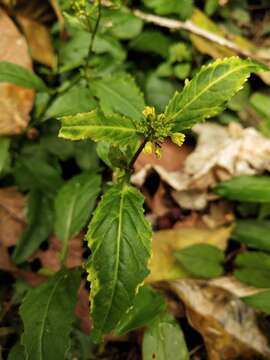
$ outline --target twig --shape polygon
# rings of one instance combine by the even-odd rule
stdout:
[[[134,15],[143,20],[154,24],[174,30],[181,29],[185,30],[202,37],[210,41],[217,43],[217,44],[228,48],[244,56],[248,57],[255,58],[253,54],[249,51],[241,48],[233,42],[221,36],[217,35],[199,27],[190,20],[182,21],[167,18],[145,13],[139,10],[134,10]]]
[[[101,18],[101,7],[102,5],[101,0],[99,0],[98,3],[98,13],[97,18],[94,29],[92,34],[87,57],[85,67],[87,69],[89,65],[90,58],[93,52],[94,41],[97,33],[98,31],[99,25]]]

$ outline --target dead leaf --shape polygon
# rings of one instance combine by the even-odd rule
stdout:
[[[178,263],[172,252],[197,243],[206,243],[214,245],[222,249],[225,249],[231,232],[231,227],[223,227],[216,229],[208,229],[205,227],[183,227],[179,229],[156,231],[153,236],[152,247],[153,254],[149,264],[150,274],[147,279],[147,282],[153,282],[183,278],[189,276]]]
[[[89,317],[90,310],[89,297],[89,293],[85,287],[85,281],[82,281],[78,292],[78,300],[76,305],[75,312],[76,316],[80,319],[80,326],[82,331],[86,334],[90,334],[91,327],[90,316]]]
[[[10,187],[11,188],[1,188],[0,191],[0,244],[5,247],[9,247],[15,245],[25,226],[24,210],[25,202],[23,195],[14,188]]]
[[[39,259],[43,268],[48,269],[51,271],[55,272],[60,270],[61,266],[59,255],[61,250],[61,241],[57,238],[55,236],[51,236],[49,240],[49,246],[47,250],[39,250],[33,255],[32,260]],[[83,234],[80,234],[75,237],[69,241],[68,248],[68,252],[65,264],[67,268],[72,268],[76,267],[81,266],[82,262],[83,250]]]
[[[270,359],[270,349],[267,339],[262,333],[257,324],[256,312],[251,308],[245,304],[237,297],[230,292],[220,287],[215,286],[207,281],[189,279],[171,282],[170,287],[185,305],[187,316],[190,323],[203,337],[207,351],[209,360],[219,360],[248,359],[252,360],[266,359]]]
[[[20,87],[13,84],[5,83],[0,83],[0,110],[1,114],[0,123],[0,135],[8,135],[19,134],[27,127],[29,120],[29,114],[32,108],[34,99],[35,92],[33,90]],[[3,10],[0,9],[0,31],[1,35],[0,40],[0,61],[8,61],[22,66],[31,69],[32,63],[29,54],[27,44],[24,38],[20,33],[12,21]]]
[[[31,51],[32,58],[36,61],[42,64],[52,68],[55,66],[55,61],[56,59],[49,32],[47,27],[40,23],[36,21],[24,16],[20,14],[16,14],[16,18],[22,28],[23,31]]]

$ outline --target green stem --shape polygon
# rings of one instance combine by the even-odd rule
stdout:
[[[146,144],[148,140],[146,137],[142,142],[129,164],[129,168],[131,172],[133,171],[133,167],[136,161]]]

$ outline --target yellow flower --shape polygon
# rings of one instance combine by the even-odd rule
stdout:
[[[153,150],[153,146],[152,142],[148,141],[145,145],[143,151],[145,154],[152,154]]]
[[[154,117],[156,116],[155,109],[154,107],[146,106],[143,111],[143,115],[147,118],[150,116],[154,116]]]
[[[184,143],[185,139],[185,134],[181,133],[173,133],[171,136],[171,138],[172,142],[179,146],[180,146]]]

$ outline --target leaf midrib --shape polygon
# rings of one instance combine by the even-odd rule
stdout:
[[[38,337],[39,341],[38,346],[38,350],[39,358],[42,360],[43,360],[43,337],[45,326],[46,320],[48,316],[48,314],[52,299],[57,288],[60,282],[64,279],[65,279],[65,275],[62,275],[58,280],[54,286],[50,295],[47,302],[44,313],[44,317],[42,317],[41,328],[41,329],[40,333]],[[44,360],[46,360],[45,357]]]
[[[123,217],[123,213],[124,199],[126,191],[125,189],[125,185],[124,185],[122,190],[121,191],[119,209],[119,220],[117,232],[117,247],[116,262],[113,280],[112,283],[113,284],[112,291],[109,304],[108,309],[105,316],[104,315],[103,325],[106,324],[107,319],[111,309],[113,300],[115,294],[117,278],[118,278],[119,268],[120,248],[121,240]]]
[[[103,126],[87,124],[85,125],[73,125],[69,124],[71,125],[63,125],[61,131],[61,132],[66,129],[73,128],[79,129],[83,129],[86,127],[90,127],[91,129],[104,130],[102,129],[109,130],[109,129],[116,130],[120,130],[123,132],[136,132],[138,131],[134,128],[128,127],[113,126],[101,125]]]
[[[246,64],[233,68],[232,70],[221,76],[210,84],[208,85],[200,92],[195,96],[192,99],[192,100],[187,103],[177,112],[171,117],[172,120],[179,116],[183,111],[195,101],[204,93],[207,91],[213,86],[220,81],[221,81],[225,78],[230,75],[234,72],[242,69],[249,66]],[[186,89],[182,90],[185,91],[185,90]]]

